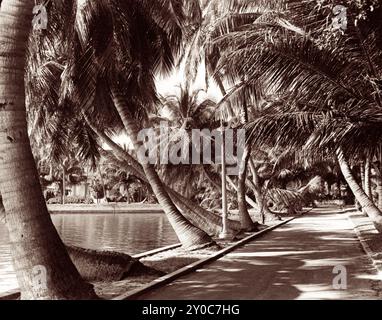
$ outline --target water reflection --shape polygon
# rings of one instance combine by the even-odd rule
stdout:
[[[115,215],[105,214],[61,214],[52,216],[53,221],[58,231],[65,243],[92,249],[117,251],[130,254],[135,254],[167,245],[177,243],[178,240],[165,215],[161,214],[151,214],[119,214]],[[16,277],[13,271],[11,259],[8,235],[4,225],[0,221],[0,293],[17,287]]]

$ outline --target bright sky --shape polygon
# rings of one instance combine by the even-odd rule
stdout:
[[[156,84],[158,94],[165,96],[177,94],[178,90],[179,90],[178,86],[182,84],[184,80],[184,74],[182,69],[173,72],[170,76],[164,78],[162,77],[157,77]],[[202,99],[209,98],[218,102],[222,97],[222,95],[217,87],[212,81],[209,85],[209,88],[207,94],[200,93],[200,98]],[[201,66],[199,71],[194,85],[192,86],[191,91],[199,89],[205,89],[205,85],[204,74],[205,70],[204,66]],[[130,140],[126,134],[121,134],[121,135],[113,137],[113,140],[118,144],[127,146],[131,145]],[[105,145],[104,149],[108,149]]]
[[[176,93],[177,88],[175,88],[184,82],[184,75],[183,68],[180,68],[180,70],[174,72],[170,77],[162,78],[158,77],[156,82],[157,88],[157,92],[162,95],[170,95]],[[204,77],[205,73],[205,69],[204,65],[201,65],[198,72],[195,83],[190,90],[205,89],[205,81]],[[213,100],[218,101],[222,98],[222,96],[219,90],[215,84],[211,81],[209,84],[208,93],[205,95]],[[205,98],[203,95],[201,98]]]

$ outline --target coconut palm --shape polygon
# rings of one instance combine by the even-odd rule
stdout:
[[[158,71],[168,72],[172,64],[172,57],[179,45],[181,36],[181,27],[179,22],[183,15],[182,7],[170,1],[160,1],[154,4],[150,1],[138,3],[134,5],[125,3],[121,1],[110,1],[114,4],[110,6],[99,4],[87,4],[94,15],[92,19],[103,17],[107,23],[108,29],[101,25],[103,36],[110,35],[103,50],[94,45],[96,38],[95,34],[87,31],[84,26],[81,40],[83,49],[83,58],[90,59],[91,63],[77,73],[81,76],[86,76],[85,82],[88,88],[82,92],[87,92],[98,83],[106,83],[110,89],[109,93],[126,131],[136,151],[143,147],[143,143],[137,138],[140,127],[136,124],[135,112],[142,113],[153,105],[155,101],[155,88],[153,78],[153,74]],[[184,247],[191,248],[210,244],[211,240],[206,233],[197,228],[184,218],[174,204],[159,178],[153,165],[142,161],[141,164],[147,178],[157,198]],[[83,15],[79,17],[79,25],[85,26],[89,19],[86,8]],[[120,11],[128,12],[129,16],[121,16]],[[88,75],[95,76],[92,80]],[[89,56],[89,47],[91,51],[91,56]],[[81,86],[82,81],[76,84]],[[129,43],[128,48],[125,43]],[[115,61],[111,65],[110,61]]]
[[[1,153],[8,155],[0,158],[0,188],[5,209],[5,222],[9,232],[14,264],[21,292],[23,298],[47,299],[88,298],[95,296],[91,285],[83,281],[80,275],[73,264],[51,220],[42,194],[37,171],[32,154],[27,132],[24,81],[26,51],[31,24],[33,1],[14,1],[2,0],[0,11],[0,28],[1,53],[0,66],[1,88],[0,105],[1,130],[4,134],[0,145]],[[35,279],[39,272],[46,274],[46,278],[39,286]]]
[[[184,143],[184,147],[191,155],[193,149],[197,150],[197,146],[193,146],[192,134],[191,130],[196,129],[198,130],[205,129],[213,130],[219,128],[219,121],[215,119],[215,115],[216,103],[208,98],[204,99],[200,95],[205,92],[201,90],[190,91],[190,89],[179,86],[179,94],[161,97],[157,112],[159,116],[152,116],[150,120],[154,128],[159,132],[157,146],[171,157],[171,153],[177,151],[173,147],[181,138]],[[197,193],[196,189],[200,184],[200,179],[196,178],[204,175],[203,164],[184,164],[174,165],[168,164],[160,166],[161,175],[168,184],[174,183],[179,185],[177,190],[183,189],[182,194],[189,198]],[[160,133],[160,129],[164,122],[167,127],[169,139],[162,139]],[[194,184],[184,184],[185,175],[192,176],[195,178]],[[203,157],[202,153],[199,157]]]
[[[72,46],[65,46],[59,49],[65,50],[61,56],[65,63],[57,67],[63,69],[60,91],[61,106],[65,106],[70,103],[78,108],[82,108],[82,112],[91,113],[101,106],[111,105],[113,110],[112,115],[117,115],[116,120],[122,123],[136,148],[142,147],[136,136],[138,129],[135,116],[143,116],[155,100],[155,90],[153,75],[157,70],[170,70],[173,52],[176,50],[181,34],[178,18],[178,14],[182,14],[181,4],[166,0],[155,3],[141,2],[128,5],[120,1],[110,1],[106,0],[97,3],[87,2],[85,6],[76,11],[74,23],[77,29],[67,32]],[[153,189],[185,247],[194,247],[210,243],[211,239],[203,232],[190,224],[180,213],[169,197],[157,175],[153,166],[143,163],[143,167],[153,185]],[[100,96],[104,99],[108,103],[102,103]],[[106,116],[108,112],[104,109],[102,113]],[[56,61],[49,64],[56,67]],[[103,30],[98,33],[97,26]],[[137,50],[138,46],[142,51]],[[120,14],[124,12],[130,14]]]

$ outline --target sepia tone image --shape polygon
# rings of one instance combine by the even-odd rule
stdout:
[[[241,300],[377,300],[382,298],[382,75],[382,0],[0,0],[0,300],[147,300],[139,312],[145,319],[165,316],[172,318],[188,315],[241,315]],[[189,303],[187,309],[157,303],[175,300],[196,301],[214,300],[210,305]]]

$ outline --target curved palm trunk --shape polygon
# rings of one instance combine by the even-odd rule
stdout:
[[[257,210],[258,208],[258,206],[256,202],[251,198],[247,195],[245,195],[246,202],[253,208]],[[234,191],[237,193],[238,189],[237,185],[235,184],[229,176],[227,176],[227,181]]]
[[[365,186],[365,165],[363,161],[362,161],[360,165],[360,172],[361,182],[361,186],[364,191],[366,191]]]
[[[363,189],[359,185],[355,179],[346,160],[342,150],[340,148],[337,152],[337,159],[342,173],[345,179],[357,200],[361,206],[364,213],[366,213],[371,219],[379,231],[382,231],[382,214],[380,210],[376,207],[372,200],[368,197]]]
[[[377,205],[380,210],[382,209],[382,176],[381,171],[378,166],[375,166],[376,176],[376,181],[377,185],[376,190],[378,197],[378,201]]]
[[[251,170],[253,181],[253,189],[256,201],[258,205],[261,214],[262,222],[263,223],[267,221],[281,220],[282,219],[270,210],[267,204],[264,200],[258,175],[254,164],[252,158],[251,160],[250,158],[249,163]]]
[[[185,217],[187,219],[196,226],[204,231],[208,234],[212,236],[216,236],[220,233],[221,225],[217,223],[213,223],[207,220],[202,216],[198,215],[193,212],[192,207],[180,199],[178,194],[171,190],[167,190],[168,193],[171,199],[174,203],[179,209]]]
[[[265,222],[266,218],[269,220],[273,220],[277,217],[272,213],[270,211],[266,204],[263,200],[261,192],[261,188],[259,185],[259,180],[252,160],[250,156],[250,148],[246,146],[244,153],[243,159],[240,168],[242,168],[240,174],[239,172],[238,195],[239,211],[240,213],[242,224],[248,224],[248,217],[250,218],[247,207],[247,205],[243,199],[245,199],[246,193],[247,167],[250,162],[250,168],[252,172],[255,188],[254,192],[256,201],[259,211],[261,219],[261,223]],[[243,105],[240,111],[240,119],[242,124],[248,123],[248,109],[246,101],[245,92],[244,93],[244,100]]]
[[[256,229],[256,224],[252,220],[249,214],[246,201],[246,179],[248,163],[250,156],[250,152],[247,146],[244,151],[242,160],[241,161],[240,169],[238,177],[238,186],[237,195],[241,227],[243,230],[250,231]]]
[[[27,40],[31,24],[33,1],[29,0],[3,0],[1,4],[0,19],[0,124],[0,188],[5,209],[5,223],[9,232],[14,267],[23,299],[72,299],[91,298],[95,296],[92,286],[84,281],[73,264],[52,222],[43,197],[36,168],[30,146],[27,130],[25,103],[24,75]]]
[[[147,163],[140,163],[143,169],[146,177],[154,193],[166,214],[167,217],[174,230],[183,246],[188,249],[193,249],[213,243],[212,239],[205,232],[191,224],[179,211],[173,203],[162,183],[157,173],[152,165]],[[128,135],[132,142],[137,152],[142,145],[142,143],[137,140],[138,128],[134,120],[129,113],[127,104],[124,97],[117,88],[113,87],[112,90],[112,97],[116,108],[120,116]]]

